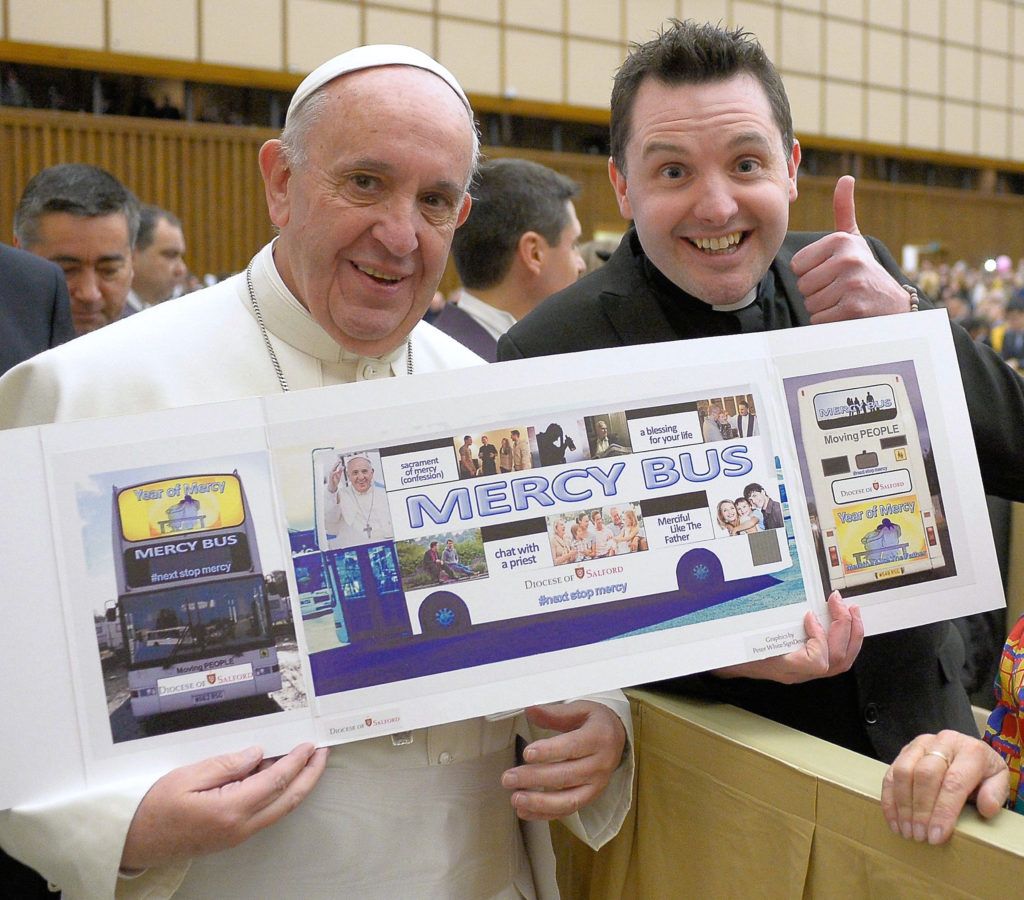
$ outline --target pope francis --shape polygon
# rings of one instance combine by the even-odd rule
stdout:
[[[549,705],[325,749],[304,744],[278,760],[264,760],[257,746],[173,770],[153,783],[130,782],[54,802],[0,811],[0,845],[62,889],[65,899],[109,897],[252,898],[426,898],[472,900],[557,897],[547,821],[559,817],[596,847],[615,835],[628,807],[632,765],[628,706],[619,692],[604,696]],[[89,334],[20,365],[0,380],[0,425],[6,427],[149,410],[480,364],[479,358],[420,320],[439,282],[455,228],[467,217],[479,144],[469,103],[452,74],[418,50],[388,45],[356,48],[329,61],[306,77],[290,103],[282,136],[263,145],[259,155],[269,213],[279,233],[242,272],[224,282]],[[189,365],[166,367],[162,349],[185,339],[191,349]]]

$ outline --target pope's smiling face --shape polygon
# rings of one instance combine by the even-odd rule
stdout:
[[[359,493],[366,493],[372,487],[374,470],[367,459],[360,457],[356,457],[350,461],[347,467],[348,478],[355,491]]]
[[[280,141],[268,141],[260,155],[271,219],[281,232],[275,247],[275,262],[283,280],[320,326],[345,349],[370,357],[398,348],[427,309],[442,275],[455,228],[464,221],[471,205],[467,189],[474,163],[474,131],[466,108],[450,86],[433,73],[407,66],[388,66],[349,73],[326,85],[324,106],[304,137],[304,153],[294,164]]]
[[[722,80],[670,86],[652,78],[641,83],[631,114],[631,129],[624,153],[624,169],[610,161],[609,170],[622,215],[634,221],[642,248],[655,266],[678,287],[712,306],[739,302],[760,282],[783,242],[788,224],[789,204],[797,198],[796,179],[800,156],[798,143],[786,152],[765,91],[754,77],[744,72]]]

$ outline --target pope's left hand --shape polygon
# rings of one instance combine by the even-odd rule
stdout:
[[[502,775],[502,786],[512,791],[511,803],[522,820],[548,820],[560,818],[576,812],[598,797],[607,785],[623,756],[627,731],[618,716],[606,706],[589,700],[578,701],[532,707],[526,710],[527,719],[536,726],[562,733],[532,742],[523,751],[524,764],[508,770]]]

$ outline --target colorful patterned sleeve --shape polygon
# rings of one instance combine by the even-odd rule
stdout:
[[[1011,631],[1001,655],[998,677],[995,686],[997,705],[989,718],[984,738],[1008,763],[1010,774],[1010,790],[1008,806],[1019,813],[1024,813],[1024,793],[1021,789],[1022,744],[1024,744],[1024,653],[1024,615]]]

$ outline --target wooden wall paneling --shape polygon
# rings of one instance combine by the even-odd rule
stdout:
[[[229,206],[231,175],[227,169],[225,151],[227,142],[222,134],[211,144],[211,152],[207,161],[207,197],[203,212],[207,236],[211,256],[216,259],[225,259],[224,246],[228,236],[226,229],[219,227],[217,212],[221,205]]]
[[[237,171],[234,149],[236,143],[235,139],[226,137],[221,144],[218,161],[218,169],[225,174],[226,178],[222,188],[221,205],[226,202],[227,208],[232,211],[232,215],[241,214],[238,186],[241,178],[241,172]],[[226,260],[231,259],[231,234],[224,221],[216,223],[218,255]],[[239,234],[238,250],[244,250],[244,234]]]
[[[235,139],[226,148],[230,160],[226,170],[232,174],[230,187],[230,208],[235,210],[241,222],[245,222],[248,215],[252,215],[250,209],[247,213],[245,198],[251,188],[250,180],[247,176],[247,170],[246,159],[248,147],[241,140]],[[246,229],[242,229],[239,235],[241,239],[239,243],[240,249],[245,249],[248,243]]]
[[[270,129],[0,108],[0,240],[11,242],[13,211],[26,182],[42,168],[63,161],[89,162],[108,169],[134,189],[142,201],[167,207],[182,218],[188,247],[187,262],[197,274],[239,271],[273,232],[267,213],[256,155],[263,141],[277,134]],[[858,221],[862,230],[878,237],[899,257],[904,243],[941,242],[947,262],[964,259],[976,266],[984,257],[1004,252],[1016,260],[1024,256],[1024,196],[902,185],[859,179],[856,195]],[[576,204],[586,241],[598,230],[625,230],[606,172],[607,162],[603,156],[485,147],[486,156],[523,156],[553,167],[582,185]],[[803,175],[799,182],[799,198],[791,209],[791,227],[800,230],[823,230],[833,228],[832,196],[835,177]],[[456,285],[449,269],[442,288],[448,292]]]
[[[212,266],[217,264],[218,257],[215,251],[215,234],[210,219],[212,205],[218,203],[217,186],[216,152],[219,136],[215,136],[213,141],[200,143],[196,157],[197,166],[193,187],[193,195],[197,199],[196,220],[199,224],[198,239],[201,243],[201,249]]]
[[[168,157],[167,150],[169,135],[162,133],[152,133],[144,137],[147,145],[146,155],[152,160],[152,165],[147,167],[149,182],[146,189],[140,198],[143,202],[155,202],[155,198],[161,198],[160,205],[166,205],[169,194],[168,189],[168,180],[171,173],[171,161]]]
[[[108,147],[109,152],[103,159],[101,165],[130,187],[140,197],[148,197],[150,193],[149,187],[151,182],[152,162],[146,136],[135,131],[131,131],[118,135],[113,135]]]
[[[193,195],[197,202],[195,213],[194,228],[197,224],[195,242],[200,252],[200,257],[205,256],[209,261],[209,265],[216,265],[216,257],[213,247],[214,238],[209,221],[209,211],[212,203],[217,203],[215,167],[216,137],[213,141],[201,142],[194,157],[194,166]]]
[[[899,260],[903,244],[924,244],[934,241],[941,243],[940,261],[953,262],[963,259],[975,266],[989,256],[1006,253],[1015,261],[1024,256],[1024,197],[1008,194],[985,194],[973,191],[891,184],[862,180],[857,183],[856,200],[858,226],[861,230],[882,240]],[[835,179],[805,175],[799,181],[800,197],[791,209],[791,227],[797,230],[824,230],[833,227],[832,196]]]
[[[177,167],[175,172],[174,189],[170,200],[174,205],[175,213],[183,217],[187,214],[191,217],[190,174],[187,163],[193,154],[196,141],[195,129],[192,129],[190,134],[179,134],[176,139],[177,153]]]
[[[231,145],[231,170],[234,174],[233,183],[233,208],[237,211],[240,221],[247,225],[241,231],[240,249],[249,251],[243,261],[247,264],[249,255],[254,253],[258,248],[254,239],[254,227],[256,223],[256,211],[254,201],[254,195],[256,184],[253,178],[254,161],[258,151],[253,142],[236,139]]]
[[[178,135],[178,152],[176,179],[176,189],[169,200],[172,210],[181,218],[183,223],[193,223],[195,216],[191,187],[193,180],[191,162],[195,154],[196,135],[192,134]],[[202,274],[207,270],[197,267],[199,259],[196,235],[191,231],[185,231],[186,247],[186,263],[192,271]]]
[[[238,169],[244,188],[242,192],[240,207],[246,242],[253,254],[265,242],[269,235],[269,230],[263,226],[269,221],[263,195],[263,184],[257,160],[258,147],[244,147],[240,145],[240,159]]]

